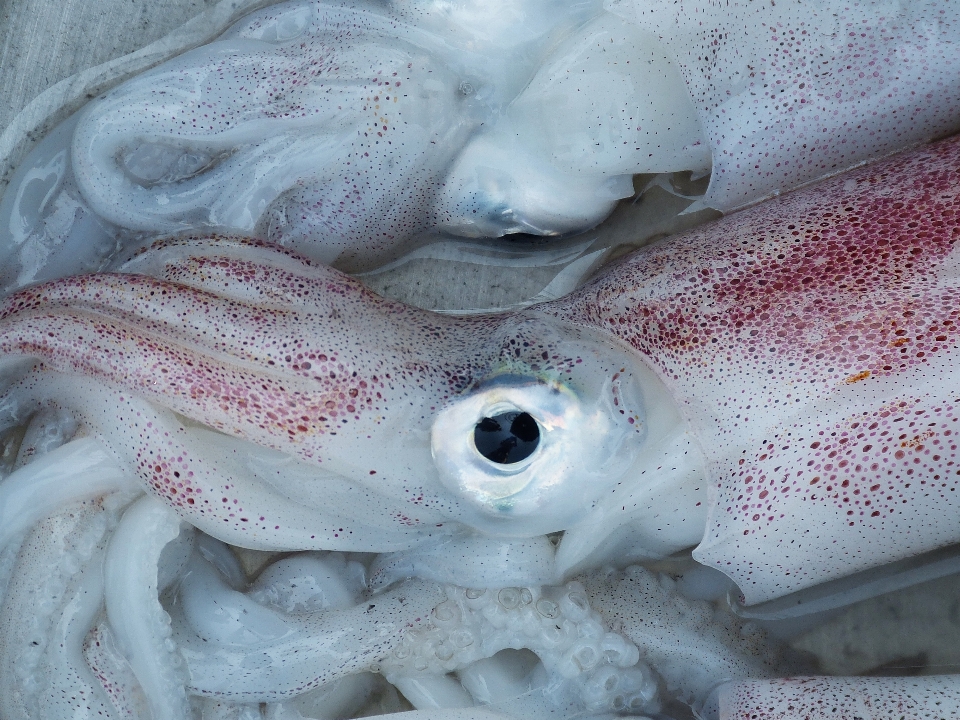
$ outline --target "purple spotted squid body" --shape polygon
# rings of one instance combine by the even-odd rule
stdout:
[[[157,262],[171,279],[109,274],[78,277],[32,288],[10,298],[6,312],[16,352],[45,358],[43,366],[20,382],[10,395],[26,404],[43,400],[78,407],[154,491],[198,527],[241,545],[266,548],[328,548],[387,551],[405,548],[428,536],[487,521],[494,533],[537,535],[537,521],[526,515],[519,528],[501,530],[497,518],[475,517],[475,509],[438,485],[430,471],[430,425],[437,410],[480,378],[516,364],[521,371],[569,374],[581,367],[585,343],[560,335],[535,317],[458,319],[425,313],[374,296],[355,280],[255,243],[222,238],[219,245],[189,237],[133,262]],[[229,435],[293,455],[248,457],[225,439]],[[193,428],[140,398],[146,398],[225,434]],[[47,377],[49,368],[106,382]],[[558,529],[558,518],[546,517],[539,528]],[[620,434],[636,432],[628,423]]]
[[[958,390],[954,380],[958,331],[956,255],[960,144],[953,139],[915,151],[773,201],[635,255],[555,307],[566,320],[604,326],[645,355],[673,391],[703,448],[712,478],[710,511],[705,534],[694,556],[734,577],[750,603],[771,598],[812,584],[957,541]]]
[[[700,542],[695,556],[733,577],[751,603],[956,541],[957,405],[951,367],[958,329],[954,256],[960,142],[951,140],[917,150],[782,198],[633,254],[568,298],[511,315],[460,318],[437,315],[381,299],[341,273],[311,266],[287,252],[245,241],[184,238],[163,244],[132,261],[127,268],[157,275],[106,274],[62,280],[25,290],[6,300],[1,337],[4,353],[41,358],[41,363],[6,393],[26,413],[38,402],[74,406],[116,454],[135,469],[143,485],[200,528],[230,542],[255,547],[397,550],[470,528],[497,537],[525,537],[568,528],[559,556],[591,527],[591,515],[642,525],[627,507],[647,485],[665,487],[660,499],[688,521],[648,532],[650,556]],[[541,443],[532,457],[511,466],[488,461],[473,447],[472,428],[482,418],[511,410],[527,412],[538,422]]]
[[[596,565],[660,557],[696,545],[694,557],[729,574],[750,604],[957,542],[957,387],[952,375],[959,326],[955,241],[960,234],[960,138],[905,153],[639,250],[562,300],[503,315],[460,317],[433,314],[378,297],[357,281],[267,243],[225,236],[182,236],[158,242],[116,272],[74,277],[34,286],[6,298],[0,316],[4,376],[0,420],[7,428],[27,425],[15,470],[0,486],[0,580],[8,583],[0,610],[0,713],[45,718],[86,704],[123,715],[141,693],[155,717],[182,718],[190,702],[283,705],[347,677],[364,697],[362,670],[378,669],[406,695],[507,647],[534,648],[553,677],[566,677],[580,709],[607,711],[628,699],[638,713],[656,708],[656,678],[636,655],[634,641],[673,691],[703,702],[722,678],[748,678],[722,686],[713,699],[719,717],[790,717],[822,706],[805,691],[815,687],[853,716],[953,708],[958,694],[950,678],[763,680],[792,670],[734,655],[722,675],[688,672],[687,643],[726,658],[727,637],[705,607],[667,603],[647,571],[608,575]],[[250,586],[216,538],[248,549],[378,551],[370,582],[384,591],[365,602],[343,555],[293,555],[290,562],[337,569],[340,605],[299,614],[279,560]],[[477,431],[485,422],[522,416],[536,427],[533,450],[512,462],[481,451]],[[561,613],[575,626],[557,647]],[[588,567],[581,587],[559,583]],[[451,575],[480,590],[443,587]],[[448,653],[467,630],[473,643]],[[545,534],[566,531],[556,550]],[[665,613],[663,626],[650,622],[652,608]],[[29,533],[34,521],[67,507]],[[224,624],[223,607],[243,621]],[[418,677],[420,659],[435,678]]]

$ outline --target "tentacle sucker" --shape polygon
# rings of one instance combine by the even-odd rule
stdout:
[[[121,717],[99,682],[88,670],[80,651],[87,632],[100,609],[101,564],[106,550],[108,527],[115,521],[117,510],[113,499],[70,504],[53,517],[44,520],[29,532],[20,550],[10,584],[0,609],[0,714],[5,717],[39,720],[74,717],[84,707],[113,720]]]
[[[640,648],[642,658],[659,672],[669,693],[694,706],[704,705],[713,690],[729,677],[766,678],[799,673],[810,668],[803,658],[787,653],[778,643],[767,638],[762,631],[703,601],[691,602],[678,594],[670,577],[657,575],[639,566],[632,566],[623,571],[601,569],[579,576],[591,605],[604,619]]]
[[[656,677],[648,667],[640,662],[637,648],[618,634],[607,631],[599,616],[592,612],[581,585],[573,581],[565,586],[539,588],[513,587],[485,590],[446,587],[447,599],[432,610],[432,626],[404,635],[402,643],[379,666],[388,680],[423,676],[434,677],[492,656],[506,648],[527,648],[539,656],[550,677],[550,685],[558,698],[569,693],[574,701],[592,711],[650,711],[658,706]]]
[[[185,720],[190,714],[185,688],[186,673],[170,633],[169,620],[158,599],[158,566],[163,549],[185,531],[188,537],[193,531],[189,528],[182,529],[180,518],[163,504],[152,498],[142,498],[126,510],[112,538],[105,558],[104,580],[106,613],[119,648],[129,663],[146,699],[152,717],[156,720]]]

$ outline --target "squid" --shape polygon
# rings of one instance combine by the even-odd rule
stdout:
[[[51,432],[28,432],[27,454],[47,436],[78,436],[18,470],[40,469],[13,484],[10,536],[22,536],[50,507],[28,500],[62,491],[68,502],[93,503],[106,492],[146,492],[141,518],[126,526],[154,528],[142,551],[155,560],[185,526],[221,542],[259,550],[375,552],[371,582],[404,607],[403,578],[412,576],[427,609],[443,600],[437,584],[525,588],[534,607],[538,591],[612,563],[646,562],[694,546],[693,558],[733,579],[747,607],[957,543],[957,402],[953,368],[958,328],[955,244],[959,236],[960,137],[910,151],[764,203],[629,255],[565,298],[513,313],[460,317],[434,314],[379,297],[354,279],[263,241],[184,234],[131,257],[120,272],[79,276],[30,287],[8,297],[0,311],[0,345],[5,369],[0,415],[8,428],[35,418]],[[708,717],[799,718],[817,712],[805,689],[820,688],[852,714],[887,718],[892,697],[905,711],[956,713],[960,704],[955,678],[774,680],[747,675],[699,696]],[[159,689],[185,686],[179,669],[159,670],[148,648],[171,652],[156,600],[163,580],[148,581],[155,613],[142,642],[118,639],[112,644]],[[635,593],[619,604],[609,586],[591,600],[621,629],[637,614]],[[257,641],[295,648],[305,630],[281,622]],[[135,543],[126,539],[102,550],[122,558]],[[418,613],[398,625],[430,635]],[[337,656],[332,666],[367,667],[358,658]],[[77,474],[48,459],[53,452],[77,466]],[[136,638],[141,624],[131,623],[124,637]],[[193,553],[184,539],[180,565]],[[384,647],[365,639],[362,652]]]
[[[152,498],[111,497],[73,505],[38,524],[25,538],[16,563],[10,593],[0,609],[0,683],[0,713],[5,718],[55,719],[93,713],[102,718],[331,717],[351,717],[363,710],[398,720],[419,716],[391,714],[401,708],[394,687],[418,710],[436,710],[435,718],[598,716],[611,711],[635,715],[660,709],[667,695],[700,702],[728,677],[774,678],[804,666],[759,631],[702,601],[691,603],[677,594],[670,580],[638,567],[588,573],[560,586],[465,588],[410,579],[376,595],[364,597],[362,564],[337,553],[298,553],[270,563],[251,584],[227,546],[180,523],[173,512]]]
[[[211,43],[177,56],[96,98],[43,141],[21,165],[0,206],[1,283],[7,289],[78,272],[98,270],[156,233],[227,232],[266,238],[311,259],[352,272],[382,265],[416,246],[442,237],[557,236],[591,229],[634,192],[634,174],[686,171],[711,177],[701,205],[727,212],[900,149],[959,131],[960,17],[955,3],[862,1],[679,3],[614,0],[573,3],[558,0],[356,3],[295,0],[252,13]]]

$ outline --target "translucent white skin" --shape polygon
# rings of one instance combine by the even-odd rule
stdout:
[[[290,2],[250,15],[212,44],[187,53],[115,89],[86,109],[72,140],[72,167],[80,192],[97,215],[123,228],[158,232],[204,227],[263,234],[325,262],[340,261],[356,266],[382,257],[385,249],[437,224],[434,196],[448,165],[478,126],[490,123],[529,80],[550,44],[600,6],[530,0],[505,11],[488,3],[398,3],[394,6],[357,3]]]
[[[439,328],[431,316],[384,303],[337,274],[317,270],[281,252],[259,254],[265,248],[227,241],[217,248],[187,239],[143,256],[141,267],[159,268],[169,278],[193,278],[192,282],[244,303],[223,304],[213,292],[201,296],[186,282],[157,283],[140,276],[112,276],[66,281],[33,289],[10,299],[5,329],[14,354],[43,356],[48,366],[83,370],[97,377],[85,380],[54,370],[37,370],[30,379],[12,387],[4,406],[8,412],[22,403],[20,422],[54,398],[77,404],[77,421],[92,428],[109,416],[106,410],[93,411],[99,403],[105,408],[127,392],[116,387],[143,377],[137,389],[154,398],[172,397],[157,389],[158,379],[174,370],[186,378],[205,357],[231,357],[257,369],[257,389],[277,376],[278,359],[292,372],[303,367],[275,350],[275,330],[294,327],[284,315],[290,308],[323,307],[318,298],[330,295],[323,318],[331,326],[348,310],[366,309],[351,326],[374,332],[364,362],[389,361],[390,373],[410,370],[411,357],[425,363],[415,371],[439,378],[449,366],[426,363],[426,355],[405,354],[410,346],[437,351],[436,357],[450,361],[458,328],[487,331],[500,342],[483,347],[501,349],[495,360],[481,366],[488,375],[449,401],[476,415],[471,393],[503,393],[498,381],[525,366],[530,374],[546,372],[532,367],[543,347],[577,347],[587,339],[597,341],[601,327],[618,335],[671,381],[660,386],[637,370],[639,389],[615,384],[619,356],[591,355],[578,348],[579,357],[590,369],[586,376],[557,372],[544,386],[564,384],[590,410],[605,396],[636,421],[641,418],[635,399],[676,392],[713,461],[709,467],[714,473],[722,461],[736,466],[715,489],[713,501],[730,492],[753,492],[738,484],[747,471],[739,461],[780,468],[777,453],[789,452],[791,473],[829,460],[820,458],[827,433],[815,444],[793,440],[784,445],[757,444],[749,421],[784,425],[783,438],[809,432],[806,423],[835,422],[834,413],[853,410],[858,427],[863,415],[877,414],[877,435],[907,417],[889,409],[903,407],[900,394],[934,403],[935,419],[922,436],[905,435],[903,445],[861,447],[879,462],[895,466],[894,460],[920,465],[927,442],[935,448],[941,422],[952,422],[952,401],[936,393],[952,394],[951,358],[956,264],[951,241],[957,224],[952,208],[958,189],[960,142],[952,140],[925,148],[756,209],[631,257],[568,299],[520,316],[499,318],[496,332],[485,325],[491,319],[459,319]],[[757,570],[763,563],[766,572],[743,573],[745,587],[756,593],[775,593],[789,583],[806,583],[817,577],[808,562],[800,580],[780,578],[774,555],[785,542],[822,559],[823,551],[800,531],[773,537],[749,532],[762,517],[748,507],[713,508],[714,535],[698,551],[705,559],[731,547],[741,552],[723,554],[716,564]],[[925,491],[922,486],[910,492],[912,483],[904,483],[895,504],[936,510],[922,524],[926,548],[951,540],[956,529],[950,502]],[[850,522],[842,504],[840,514],[815,491],[797,492],[797,508],[781,526],[790,529],[812,516],[819,523]],[[822,568],[827,577],[847,568],[882,563],[892,551],[911,553],[918,545],[876,542],[858,546],[851,562]],[[656,424],[644,413],[643,422],[652,426],[625,438],[642,442],[660,432],[667,446],[676,445],[675,428],[684,422],[675,406],[667,402]],[[173,418],[179,425],[174,435],[197,432],[191,421],[138,400],[137,411],[162,424]],[[228,429],[236,429],[202,395],[214,385],[173,384],[198,390],[183,407],[200,408]],[[873,334],[870,314],[849,316],[850,308],[869,309],[898,313],[893,328]],[[377,342],[384,336],[396,341],[401,335],[377,335],[391,324],[385,317],[401,317],[408,344]],[[850,502],[855,508],[876,478],[847,471],[855,481]],[[753,413],[753,393],[782,386],[790,389]],[[902,538],[899,516],[888,523],[878,520],[872,531]],[[549,493],[543,497],[565,519],[572,505]],[[471,518],[496,517],[504,505],[496,501],[493,507],[476,507]],[[120,417],[111,431],[121,449],[130,436]],[[942,338],[929,325],[932,346],[914,322],[943,323]],[[856,305],[847,295],[861,284],[870,288],[866,302]],[[815,253],[799,238],[809,226],[818,228]],[[412,448],[425,448],[427,432],[419,430],[410,434]],[[473,347],[465,344],[458,369],[471,368]],[[663,443],[643,463],[662,467]],[[826,341],[832,363],[821,363],[814,352]],[[411,384],[388,387],[411,403]],[[166,328],[170,335],[161,348],[150,328]],[[336,371],[351,379],[338,388],[348,398],[353,375],[337,366]],[[945,451],[930,454],[930,462],[953,462]],[[503,482],[502,473],[490,472],[491,492]],[[625,347],[609,340],[601,343],[605,353]],[[857,532],[832,534],[829,541],[859,537]],[[857,322],[866,322],[864,336],[849,334]],[[532,383],[526,379],[514,385],[520,397]],[[558,325],[541,319],[550,311],[562,317]],[[259,317],[264,325],[251,328],[244,323],[248,317]],[[137,336],[130,334],[130,318],[140,319]],[[129,357],[146,358],[147,368],[130,363]],[[218,461],[225,452],[208,436]],[[766,503],[794,500],[785,492]],[[699,342],[707,329],[718,342]],[[152,474],[140,481],[156,490]],[[780,400],[797,397],[785,412]],[[143,446],[156,452],[164,439]],[[57,335],[63,327],[73,328],[75,335]],[[542,478],[530,477],[532,488],[539,489]],[[752,272],[758,260],[766,264],[763,272]],[[25,391],[50,382],[50,390]],[[577,323],[593,328],[585,333],[575,330]],[[131,354],[131,347],[145,348],[148,353]],[[878,499],[874,505],[879,513],[887,507]],[[397,490],[386,485],[380,489],[386,495]],[[339,338],[350,349],[351,335]],[[759,347],[765,352],[732,352]],[[268,513],[282,505],[262,505]],[[419,650],[437,649],[424,641]],[[767,312],[750,315],[766,304]],[[713,377],[704,368],[718,368]],[[803,413],[793,407],[804,401]],[[466,496],[464,506],[477,503]],[[297,379],[283,376],[289,386]],[[293,273],[293,283],[281,271]],[[530,328],[543,335],[537,341]],[[780,344],[780,356],[770,352]],[[216,401],[229,402],[222,393]]]
[[[500,538],[526,538],[568,530],[557,557],[559,574],[609,557],[650,558],[699,543],[695,557],[733,577],[750,604],[957,542],[952,437],[956,264],[953,244],[960,142],[953,139],[913,151],[725,219],[633,255],[566,299],[514,314],[458,318],[436,315],[382,300],[343,276],[251,242],[181,238],[142,255],[129,266],[165,278],[104,274],[38,286],[8,299],[0,344],[11,355],[42,357],[52,379],[31,376],[8,391],[25,416],[55,398],[86,421],[149,491],[162,498],[185,519],[224,541],[264,548],[397,551],[473,532]],[[528,412],[540,437],[534,453],[517,463],[498,463],[477,451],[473,430],[481,420],[504,410]],[[237,454],[242,444],[190,427],[193,422],[297,458],[296,473],[270,475]],[[272,455],[248,451],[262,467]]]
[[[135,487],[130,478],[101,444],[91,438],[75,440],[37,459],[6,478],[0,488],[0,547],[5,547],[16,537],[64,505],[76,501],[93,499],[114,491]]]
[[[0,281],[7,288],[63,274],[96,269],[116,253],[117,242],[136,242],[135,230],[149,233],[216,228],[257,234],[349,271],[376,265],[438,231],[476,237],[520,232],[551,235],[582,230],[600,222],[619,198],[632,195],[631,174],[683,169],[713,172],[705,204],[726,212],[916,143],[960,130],[960,63],[952,49],[960,31],[955,4],[941,0],[895,4],[866,2],[695,3],[653,5],[625,0],[572,4],[553,0],[426,2],[320,4],[301,0],[254,13],[209,45],[186,53],[109,92],[38,147],[23,165],[0,206]],[[402,86],[388,93],[382,80],[396,72]],[[856,26],[856,43],[843,41]]]
[[[486,237],[517,233],[552,235],[588,228],[606,217],[618,199],[633,195],[632,174],[681,170],[709,171],[711,153],[687,93],[681,91],[683,80],[668,51],[654,34],[604,12],[573,32],[543,63],[529,83],[492,126],[483,128],[461,151],[447,177],[439,202],[441,228],[459,236]]]
[[[333,549],[390,552],[464,533],[468,528],[490,536],[528,538],[571,527],[604,501],[623,505],[616,489],[621,479],[661,463],[660,439],[684,434],[677,411],[659,380],[625,349],[596,335],[542,321],[540,316],[445,318],[377,299],[345,276],[251,243],[196,238],[162,244],[130,265],[170,279],[159,281],[136,275],[86,277],[11,298],[6,348],[45,355],[45,368],[109,377],[121,367],[141,378],[135,395],[96,380],[43,372],[12,385],[7,396],[16,421],[50,400],[72,409],[141,481],[191,523],[226,542],[261,549]],[[470,448],[473,427],[483,416],[490,393],[532,414],[539,424],[543,447],[508,474]],[[701,483],[678,497],[659,496],[632,518],[682,516],[659,524],[657,553],[672,552],[697,542],[705,488]],[[363,327],[388,354],[370,354],[366,339],[357,349],[343,343],[356,329],[355,317],[370,310]],[[69,338],[89,331],[111,335],[103,347],[117,350],[89,355]],[[466,450],[482,461],[473,480],[460,477],[456,458]],[[677,458],[685,470],[677,477],[693,477],[701,462],[698,453],[683,451]],[[445,404],[444,417],[459,417],[452,433],[436,422],[435,409]],[[170,414],[170,409],[222,431],[214,435]],[[287,337],[303,337],[297,356],[288,354]],[[550,408],[533,403],[541,390],[558,403]],[[217,400],[227,385],[236,388],[235,400]],[[486,484],[483,493],[460,491],[463,485]],[[302,404],[301,416],[289,417],[290,403]],[[143,390],[168,410],[138,398]]]
[[[549,584],[559,581],[562,577],[556,570],[554,545],[543,535],[522,539],[497,539],[469,533],[408,551],[379,556],[371,567],[370,585],[375,588],[388,586],[405,577],[419,577],[440,581],[456,577],[459,584],[475,588],[482,588],[529,584]]]
[[[946,1],[883,2],[838,0],[784,0],[768,3],[750,1],[675,3],[641,0],[605,0],[605,8],[661,38],[682,73],[712,153],[712,179],[703,203],[726,212],[922,142],[960,131],[960,57],[955,48],[960,38],[960,6]]]
[[[210,565],[195,559],[190,564],[179,595],[182,601],[172,608],[174,637],[188,668],[192,693],[228,699],[232,702],[276,702],[289,699],[354,674],[377,668],[405,634],[420,626],[444,596],[439,585],[413,580],[373,599],[318,611],[301,611],[289,614],[259,604],[246,594],[229,588]]]
[[[300,554],[277,561],[262,571],[252,586],[250,596],[260,604],[273,606],[287,613],[351,607],[367,587],[365,567],[355,561],[347,561],[340,553],[326,553],[322,555]],[[408,577],[415,577],[416,573],[411,573]]]

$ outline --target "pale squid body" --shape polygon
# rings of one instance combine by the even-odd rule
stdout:
[[[190,675],[163,655],[172,652],[165,612],[151,597],[166,581],[148,577],[179,530],[180,567],[194,551],[177,518],[223,541],[254,549],[396,551],[374,567],[386,583],[428,566],[488,589],[508,582],[496,561],[482,568],[435,560],[460,554],[512,559],[540,584],[554,583],[574,568],[656,557],[699,543],[694,557],[732,577],[749,604],[957,542],[956,350],[958,199],[960,195],[960,138],[921,148],[752,208],[628,256],[570,297],[512,315],[443,317],[378,298],[358,282],[270,244],[227,237],[178,237],[139,254],[120,273],[80,276],[27,288],[4,301],[0,331],[7,383],[0,405],[8,428],[28,420],[60,428],[71,417],[81,438],[47,454],[76,452],[78,441],[101,470],[88,495],[128,489],[130,476],[151,496],[127,511],[106,548],[98,535],[87,544],[124,583],[108,583],[104,606],[123,621],[109,626],[90,661],[108,677],[124,676],[115,654],[123,651],[150,702],[180,702],[189,683],[211,682],[204,692],[245,694],[250,675],[224,687],[243,662],[205,662],[211,631],[222,645],[242,646],[251,632],[268,655],[299,663],[304,636],[324,637],[336,621],[322,617],[235,627],[207,621],[203,602],[189,603],[191,587],[233,598],[239,618],[264,615],[196,562],[173,628],[192,627],[201,639],[182,644]],[[389,627],[393,644],[443,597],[437,585],[421,580],[386,591],[375,624],[358,626],[360,656],[330,655],[313,675],[291,676],[259,697],[277,701],[345,671],[391,667],[374,627]],[[720,716],[748,707],[782,718],[803,686],[758,680],[727,686],[716,694]],[[49,472],[60,472],[66,498],[82,502],[81,479],[52,460],[9,491],[21,498],[17,533],[30,527],[30,487],[52,488]],[[906,680],[856,685],[861,706],[917,682],[916,702],[958,703],[955,682]],[[601,589],[593,602],[628,622],[632,610]],[[542,534],[565,530],[555,556]],[[28,430],[27,455],[49,433]],[[29,609],[30,599],[19,589],[8,601]],[[10,580],[28,584],[28,561]],[[143,607],[139,620],[112,609]],[[827,689],[858,681],[821,680]],[[434,631],[423,625],[423,649]]]
[[[267,238],[317,260],[351,271],[375,265],[439,233],[478,237],[522,233],[554,236],[590,228],[606,216],[619,198],[633,195],[633,174],[685,170],[713,175],[703,204],[727,211],[904,147],[960,130],[960,22],[956,2],[786,1],[778,2],[562,2],[558,0],[363,3],[294,1],[251,14],[209,45],[189,51],[104,94],[44,141],[20,169],[0,208],[0,248],[4,288],[105,266],[120,245],[141,242],[144,235],[184,231],[228,231]]]
[[[0,345],[11,368],[2,406],[6,423],[22,421],[42,405],[76,410],[89,430],[155,494],[193,525],[227,542],[252,548],[396,551],[474,533],[507,540],[567,530],[558,552],[559,573],[579,565],[615,536],[649,558],[698,543],[696,557],[734,578],[750,604],[955,542],[952,355],[957,329],[953,251],[960,141],[951,139],[845,175],[640,251],[566,298],[513,314],[461,317],[439,315],[382,299],[352,279],[272,246],[242,239],[182,237],[164,242],[128,262],[125,273],[80,276],[27,288],[4,301]],[[26,371],[18,355],[40,359]],[[543,557],[535,543],[523,552]]]
[[[81,427],[150,493],[192,525],[227,542],[252,548],[405,551],[380,567],[396,574],[445,554],[476,552],[532,552],[529,572],[543,579],[604,558],[656,557],[699,542],[694,557],[730,575],[749,604],[957,542],[957,387],[953,381],[957,336],[957,201],[960,196],[960,139],[931,145],[805,189],[633,254],[569,297],[512,315],[458,318],[421,311],[376,297],[356,281],[272,246],[247,240],[185,237],[162,243],[128,262],[125,273],[83,276],[31,287],[5,301],[0,338],[11,378],[2,403],[6,424],[21,422],[41,407],[74,413]],[[793,692],[787,686],[734,686],[726,705]],[[565,529],[557,555],[525,539]],[[944,685],[937,696],[956,703],[956,685]],[[498,585],[494,562],[486,586]]]
[[[693,556],[733,577],[749,604],[957,542],[957,391],[953,370],[958,329],[956,238],[960,236],[960,139],[952,139],[898,156],[769,202],[633,254],[569,297],[513,314],[461,318],[437,315],[378,298],[356,281],[276,247],[240,239],[184,237],[160,244],[129,262],[125,273],[83,276],[35,286],[7,298],[1,315],[0,340],[10,380],[0,405],[10,426],[38,411],[72,413],[83,432],[108,452],[104,471],[118,467],[186,522],[223,541],[257,549],[403,551],[379,567],[388,575],[429,562],[431,545],[451,543],[442,553],[529,554],[529,573],[540,581],[613,556],[620,561],[661,556],[698,543]],[[732,686],[727,705],[794,691],[787,686]],[[143,672],[158,689],[181,681],[143,656]],[[494,562],[468,571],[482,588],[502,585]],[[534,537],[566,530],[555,557]],[[142,647],[163,647],[163,628],[153,620]],[[942,685],[931,698],[957,703],[956,685]],[[177,528],[168,518],[151,550]],[[111,544],[122,559],[132,543]]]
[[[690,3],[664,0],[607,0],[604,7],[661,37],[682,72],[712,153],[712,181],[703,202],[725,212],[892,152],[907,145],[956,133],[960,107],[960,89],[955,82],[960,64],[960,11],[950,3],[903,1],[792,0],[768,3],[739,0]]]

